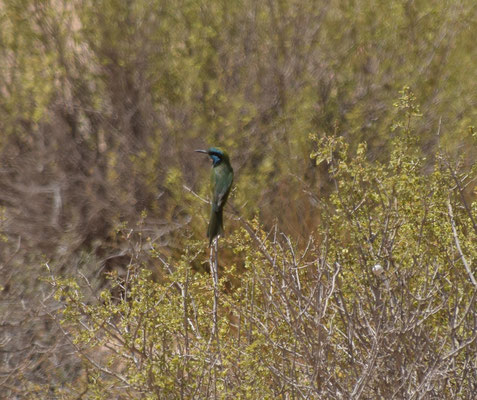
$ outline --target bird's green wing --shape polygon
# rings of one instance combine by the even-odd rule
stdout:
[[[224,206],[231,188],[233,180],[233,173],[230,169],[220,168],[215,168],[213,175],[214,193],[213,204],[214,208],[220,209]]]

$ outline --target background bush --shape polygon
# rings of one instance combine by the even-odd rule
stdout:
[[[476,51],[473,40],[477,12],[471,1],[346,2],[278,1],[180,1],[14,1],[1,4],[0,133],[1,274],[0,331],[1,354],[0,385],[9,398],[57,396],[154,397],[344,398],[348,397],[421,398],[439,396],[470,398],[475,386],[475,310],[474,291],[476,215],[475,194],[475,78]],[[221,243],[220,264],[219,334],[211,335],[212,282],[209,275],[204,235],[209,206],[198,198],[207,198],[209,165],[191,150],[215,144],[228,149],[237,176],[226,225],[227,239]],[[371,271],[379,263],[385,272],[378,276]],[[53,296],[47,276],[56,287],[57,301]],[[93,352],[97,360],[84,361]]]

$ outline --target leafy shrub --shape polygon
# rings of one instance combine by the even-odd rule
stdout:
[[[306,245],[297,245],[276,226],[266,232],[257,219],[248,222],[234,213],[242,227],[221,242],[221,248],[233,250],[234,255],[219,265],[217,321],[214,317],[214,281],[208,274],[198,271],[197,264],[208,262],[204,241],[188,240],[180,256],[167,258],[153,242],[135,247],[139,253],[146,253],[149,261],[139,264],[132,259],[126,276],[111,275],[111,286],[96,297],[86,296],[88,282],[52,277],[57,299],[63,304],[58,320],[87,366],[84,377],[61,395],[74,398],[74,391],[87,393],[88,398],[245,398],[254,399],[297,398],[471,398],[477,389],[475,354],[477,349],[475,261],[477,257],[476,202],[469,203],[464,191],[471,190],[477,170],[463,171],[442,153],[436,154],[432,169],[420,152],[412,121],[421,116],[412,92],[405,87],[397,104],[400,117],[394,126],[392,151],[387,162],[369,162],[365,142],[352,151],[343,137],[311,135],[315,148],[311,156],[318,164],[326,163],[334,190],[329,199],[320,199],[321,221]],[[159,274],[152,280],[150,269],[153,260],[160,260]]]

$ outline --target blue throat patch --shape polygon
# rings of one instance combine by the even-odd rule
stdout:
[[[213,162],[213,164],[214,166],[218,164],[221,160],[221,158],[215,154],[211,154],[210,157],[212,158]]]

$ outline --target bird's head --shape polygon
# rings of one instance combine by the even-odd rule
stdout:
[[[219,148],[212,147],[207,150],[194,150],[197,152],[203,153],[209,155],[209,156],[212,160],[213,164],[213,166],[215,166],[219,164],[223,161],[229,162],[229,157],[227,153]]]

